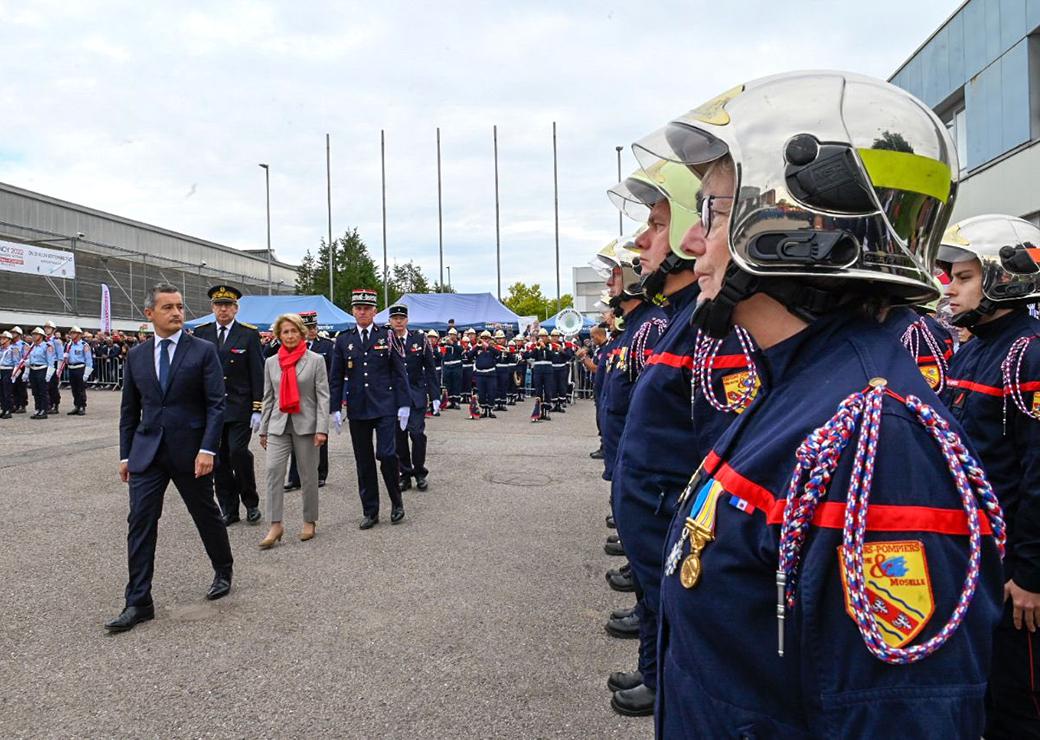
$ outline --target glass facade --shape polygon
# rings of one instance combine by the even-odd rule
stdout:
[[[1040,73],[1040,45],[1036,36],[1040,31],[1040,0],[969,0],[891,78],[891,82],[909,91],[934,109],[950,128],[957,142],[961,171],[973,170],[1040,136]]]

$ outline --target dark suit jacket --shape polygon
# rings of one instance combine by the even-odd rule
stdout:
[[[154,362],[155,337],[131,349],[124,367],[120,423],[120,458],[129,460],[129,473],[143,473],[152,462],[161,443],[165,440],[168,453],[176,469],[182,472],[193,471],[195,457],[200,449],[219,451],[224,421],[225,393],[221,364],[213,344],[193,337],[185,332],[180,339],[170,367],[170,380],[165,395],[160,389]]]
[[[216,321],[202,325],[194,331],[194,336],[211,342],[217,347],[222,366],[227,399],[225,413],[225,422],[248,422],[253,412],[260,413],[262,409],[264,356],[258,331],[253,325],[240,323],[236,318],[223,345],[219,346]]]
[[[314,340],[308,340],[310,351],[314,352],[322,356],[325,362],[327,375],[331,375],[332,358],[335,347],[333,341],[322,337],[319,337]]]
[[[337,338],[333,355],[330,382],[330,412],[339,411],[342,403],[347,402],[348,419],[363,420],[396,415],[399,408],[412,406],[401,345],[387,328],[371,325],[368,344],[363,344],[357,327],[342,332]]]

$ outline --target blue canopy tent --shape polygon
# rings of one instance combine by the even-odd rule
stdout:
[[[353,317],[336,306],[323,295],[291,295],[261,296],[251,295],[240,298],[237,319],[256,326],[262,331],[267,331],[278,316],[285,313],[298,313],[306,311],[317,311],[318,329],[335,332],[353,327],[356,323]],[[214,314],[208,315],[185,323],[186,328],[193,329],[202,324],[214,321]]]
[[[416,329],[446,331],[449,319],[454,319],[454,324],[459,332],[471,327],[479,331],[500,326],[511,325],[514,331],[518,328],[519,317],[489,293],[463,294],[441,293],[425,294],[404,294],[397,302],[408,306],[409,316],[409,326]],[[385,310],[377,314],[375,321],[378,325],[389,321],[389,311]]]
[[[540,322],[540,326],[551,332],[556,326],[556,322],[558,317],[563,311],[568,309],[564,309],[560,312],[546,320]],[[586,316],[583,316],[583,324],[581,332],[583,334],[587,334],[592,327],[596,326],[598,322]]]

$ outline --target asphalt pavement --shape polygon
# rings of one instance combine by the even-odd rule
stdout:
[[[171,486],[160,528],[153,593],[157,618],[125,634],[108,636],[101,625],[120,612],[126,577],[126,486],[117,479],[118,392],[91,392],[87,416],[29,421],[27,414],[0,422],[0,499],[5,516],[0,536],[0,737],[103,737],[596,738],[652,736],[652,720],[619,717],[610,708],[606,678],[612,670],[635,668],[636,642],[611,639],[602,628],[609,610],[632,604],[631,595],[611,592],[602,576],[621,561],[603,554],[608,485],[600,479],[601,463],[587,457],[596,444],[592,403],[583,400],[549,422],[529,423],[527,402],[492,420],[469,421],[461,410],[428,420],[430,489],[405,492],[406,521],[391,527],[385,489],[381,523],[370,531],[358,531],[361,512],[348,431],[331,439],[329,485],[322,490],[316,539],[302,544],[296,537],[302,524],[299,494],[287,493],[284,540],[270,552],[257,549],[269,522],[229,528],[236,569],[233,590],[224,600],[205,602],[212,571],[186,509]],[[254,437],[258,479],[263,481],[264,454]]]

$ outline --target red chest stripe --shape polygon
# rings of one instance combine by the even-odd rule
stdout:
[[[967,517],[962,510],[929,507],[873,504],[869,508],[867,526],[868,531],[883,532],[919,531],[950,535],[968,535]],[[782,524],[785,499],[777,499],[765,488],[744,477],[711,451],[705,461],[705,469],[714,470],[713,476],[727,491],[748,501],[766,514],[768,524]],[[813,525],[824,528],[843,529],[846,505],[837,502],[823,502],[818,506],[813,519]],[[980,511],[980,529],[983,534],[993,534],[988,518]]]
[[[690,356],[681,355],[665,352],[660,352],[652,355],[647,362],[648,365],[661,364],[667,365],[671,367],[693,369],[693,358]]]
[[[1011,394],[1009,390],[985,385],[965,380],[950,379],[948,382],[949,386],[998,397]],[[1019,384],[1019,389],[1023,392],[1031,392],[1040,391],[1040,381],[1032,381]]]

